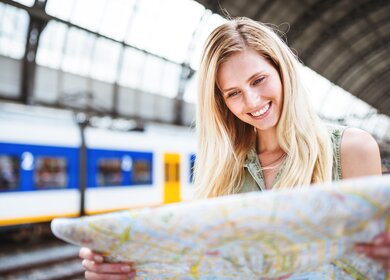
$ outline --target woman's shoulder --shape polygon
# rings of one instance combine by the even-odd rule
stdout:
[[[377,175],[381,174],[381,164],[379,148],[377,143],[373,137],[367,132],[358,128],[348,127],[344,129],[340,150],[343,178],[357,177],[362,176]]]
[[[344,131],[341,143],[341,149],[348,154],[352,153],[356,156],[368,156],[374,153],[379,153],[379,148],[377,143],[373,136],[364,130],[352,127],[347,127]]]

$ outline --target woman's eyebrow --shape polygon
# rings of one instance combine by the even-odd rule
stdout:
[[[236,87],[232,87],[227,89],[222,90],[222,93],[225,93],[230,91],[236,89]]]
[[[259,71],[255,73],[247,79],[247,83],[248,82],[254,78],[254,77],[264,73],[265,71],[266,70],[262,70],[260,71]]]

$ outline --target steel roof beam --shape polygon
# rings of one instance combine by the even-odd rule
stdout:
[[[34,16],[45,8],[47,1],[38,1],[36,0],[34,4],[30,9],[31,13],[29,13],[29,24],[28,28],[24,55],[22,61],[22,70],[20,82],[20,94],[21,102],[25,104],[34,104],[33,96],[33,92],[35,84],[35,78],[36,64],[35,62],[40,36],[43,30],[47,24],[47,20]]]
[[[354,7],[351,11],[341,18],[336,21],[332,23],[318,36],[317,35],[316,44],[311,44],[300,56],[301,59],[306,62],[309,63],[312,58],[322,49],[325,48],[328,43],[333,40],[336,34],[340,34],[347,28],[359,21],[363,19],[362,14],[361,15],[363,9],[366,14],[375,12],[381,9],[386,5],[386,1],[380,0],[374,0],[360,6]],[[364,33],[362,29],[361,33]],[[353,39],[350,41],[354,41]]]

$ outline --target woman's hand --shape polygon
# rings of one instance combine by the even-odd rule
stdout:
[[[384,232],[379,235],[374,239],[372,243],[360,243],[355,246],[356,251],[364,254],[368,256],[382,264],[382,266],[386,269],[389,274],[390,272],[390,231],[388,232]]]
[[[113,280],[132,279],[136,276],[136,272],[131,263],[104,263],[103,256],[100,254],[94,252],[88,248],[81,248],[79,252],[79,258],[83,259],[82,264],[86,270],[85,274],[85,278],[89,280]]]

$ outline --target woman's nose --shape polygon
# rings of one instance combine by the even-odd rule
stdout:
[[[261,94],[251,89],[250,89],[245,92],[245,98],[246,106],[249,107],[253,108],[259,105],[260,104]]]

